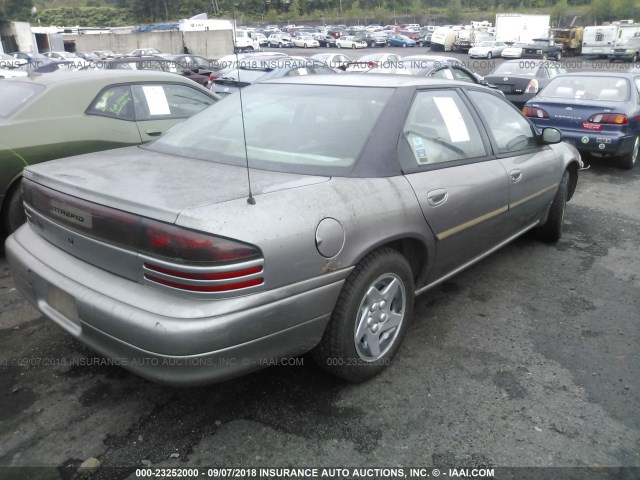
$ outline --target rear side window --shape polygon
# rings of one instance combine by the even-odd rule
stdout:
[[[138,121],[175,118],[187,118],[213,104],[216,100],[195,89],[185,85],[171,84],[156,84],[154,85],[133,85],[132,89],[135,106],[135,116]]]
[[[37,95],[44,90],[44,86],[14,82],[5,79],[1,81],[0,96],[0,117],[7,117],[17,110],[31,101]]]
[[[118,85],[104,88],[98,95],[87,112],[89,114],[105,116],[126,120],[134,120],[134,105],[130,87],[126,85]]]

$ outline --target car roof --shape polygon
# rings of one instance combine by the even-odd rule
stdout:
[[[636,77],[640,74],[640,68],[634,72],[633,70],[627,71],[616,71],[614,70],[605,72],[601,71],[597,72],[592,71],[586,72],[575,72],[567,73],[560,76],[562,77],[586,77],[584,76],[593,77],[621,77],[625,78],[632,79]]]
[[[391,74],[376,74],[354,73],[346,75],[316,75],[292,77],[287,77],[270,80],[262,81],[262,84],[278,83],[293,84],[305,84],[335,86],[395,88],[426,86],[468,85],[478,86],[474,83],[442,79],[429,79],[416,76]]]
[[[74,83],[76,84],[102,82],[106,84],[114,83],[140,82],[147,81],[163,81],[192,84],[194,82],[174,73],[143,70],[104,70],[100,69],[98,70],[74,71],[60,70],[53,72],[39,75],[35,75],[13,79],[10,81],[20,81],[49,86]]]

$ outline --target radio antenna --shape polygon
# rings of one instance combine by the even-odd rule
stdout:
[[[237,46],[236,28],[235,5],[235,0],[231,0],[232,7],[233,29],[232,31],[234,52],[236,56],[236,61],[238,76],[237,85],[239,97],[240,105],[242,127],[244,151],[245,153],[245,161],[247,176],[249,195],[246,202],[251,205],[255,205],[256,201],[252,193],[247,142],[246,135],[246,131],[243,106],[242,89],[240,79],[240,74],[241,70],[240,67],[239,50]]]

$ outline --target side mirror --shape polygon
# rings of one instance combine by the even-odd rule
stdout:
[[[543,129],[542,134],[542,140],[544,144],[553,144],[558,143],[562,141],[562,133],[558,129],[549,127]]]

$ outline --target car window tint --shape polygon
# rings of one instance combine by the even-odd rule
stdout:
[[[404,128],[404,136],[410,147],[414,157],[414,161],[419,165],[425,165],[463,159],[485,156],[486,151],[478,129],[470,113],[456,91],[438,90],[420,92],[416,95]]]
[[[127,120],[134,120],[134,109],[133,100],[130,87],[125,85],[118,85],[103,89],[98,95],[86,113],[91,114],[102,115]]]
[[[136,120],[140,121],[156,119],[179,118],[187,118],[215,103],[214,99],[195,89],[184,85],[171,84],[155,85],[132,85],[135,109]]]
[[[537,137],[531,125],[521,113],[505,100],[498,98],[494,94],[473,90],[468,93],[471,98],[476,105],[478,110],[485,120],[484,124],[496,143],[500,153],[506,153],[529,149],[538,146]]]

